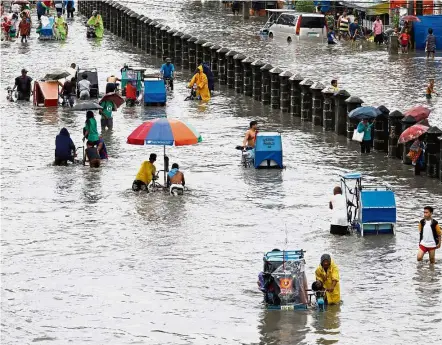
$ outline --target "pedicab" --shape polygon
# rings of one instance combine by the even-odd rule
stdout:
[[[270,168],[284,169],[283,163],[282,142],[281,134],[277,132],[257,132],[255,143],[255,148],[244,148],[240,145],[235,148],[242,151],[241,161],[242,165],[247,168],[253,165],[255,169]]]
[[[76,77],[77,85],[78,87],[78,82],[82,80],[82,75],[85,74],[87,75],[87,80],[91,83],[90,88],[90,98],[97,98],[100,96],[99,95],[98,73],[96,68],[85,68],[81,69],[79,68],[77,72]],[[77,97],[79,98],[80,96],[79,88],[77,87]]]
[[[42,16],[38,27],[37,28],[37,32],[39,35],[39,39],[42,40],[53,40],[55,39],[54,30],[55,19],[54,17]]]
[[[395,194],[389,186],[385,185],[370,185],[362,183],[362,174],[358,172],[341,175],[341,187],[347,202],[347,214],[349,223],[351,228],[358,232],[363,236],[367,235],[388,234],[395,234],[397,214],[396,207]]]
[[[127,143],[133,145],[156,145],[163,146],[164,160],[164,169],[157,171],[156,179],[153,179],[151,183],[147,188],[151,191],[162,190],[166,191],[168,190],[170,194],[183,194],[186,188],[181,185],[172,185],[167,189],[167,174],[169,171],[169,159],[166,155],[166,146],[178,146],[193,145],[202,142],[202,137],[193,127],[186,123],[176,119],[158,118],[145,122],[136,128],[127,138]],[[164,175],[164,186],[158,183],[158,176],[161,171]]]
[[[305,265],[304,252],[302,249],[298,250],[282,250],[275,249],[272,251],[265,253],[263,258],[264,264],[263,271],[259,273],[258,280],[259,289],[263,292],[266,308],[270,310],[306,310],[310,306],[316,306],[323,311],[324,299],[322,292],[316,293],[312,292],[308,288],[307,278],[305,272]],[[312,297],[316,299],[312,302]]]
[[[128,82],[132,81],[136,81],[137,95],[141,94],[142,92],[144,76],[144,72],[146,71],[146,68],[142,67],[133,67],[125,65],[121,71],[121,86],[122,96],[126,96],[126,86]]]

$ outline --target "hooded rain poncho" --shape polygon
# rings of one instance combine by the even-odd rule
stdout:
[[[340,297],[340,289],[339,274],[339,270],[336,264],[331,259],[330,255],[326,254],[321,257],[321,263],[316,270],[315,272],[316,280],[321,281],[325,289],[331,288],[333,283],[332,282],[333,280],[337,281],[333,292],[326,292],[327,302],[330,304],[336,304],[340,303],[341,298]],[[331,263],[326,273],[323,267],[322,263],[325,259]]]
[[[202,100],[206,102],[210,100],[210,94],[208,86],[208,80],[206,75],[204,74],[202,66],[198,66],[198,69],[199,73],[196,73],[193,77],[188,86],[190,89],[195,83],[197,86],[196,95],[201,97]]]
[[[87,25],[94,26],[95,28],[95,34],[97,38],[102,38],[103,36],[104,31],[104,27],[102,18],[100,14],[95,15],[97,16],[93,16],[88,20]]]

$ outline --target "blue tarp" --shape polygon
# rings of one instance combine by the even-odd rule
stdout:
[[[423,50],[425,49],[425,41],[428,34],[428,29],[431,28],[433,29],[433,33],[436,37],[436,51],[438,51],[442,45],[442,15],[428,15],[424,16],[418,16],[421,22],[413,22],[415,44],[415,48]]]
[[[42,17],[42,27],[40,31],[40,35],[43,36],[52,36],[53,34],[54,18],[52,17],[47,17],[48,20],[44,20]]]
[[[145,80],[144,83],[144,103],[166,103],[166,89],[165,84],[163,80]]]
[[[372,190],[368,191],[362,191],[361,194],[362,223],[371,223],[375,222],[384,223],[396,223],[396,208],[395,197],[393,191],[388,190],[384,191],[375,191]]]
[[[255,149],[255,168],[258,168],[263,161],[270,160],[274,161],[280,168],[283,168],[282,145],[281,137],[279,133],[258,133],[256,138]]]

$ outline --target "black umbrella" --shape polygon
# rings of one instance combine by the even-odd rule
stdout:
[[[81,102],[76,104],[72,109],[74,111],[80,111],[95,110],[99,110],[103,109],[100,105],[94,102],[93,102],[87,101],[89,102]]]
[[[45,75],[43,79],[46,80],[59,80],[67,77],[71,75],[69,72],[62,70],[59,70],[52,72]]]

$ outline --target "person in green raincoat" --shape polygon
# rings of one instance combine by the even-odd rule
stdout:
[[[92,13],[92,17],[88,20],[87,25],[95,27],[95,34],[97,38],[101,38],[103,37],[104,29],[103,21],[101,16],[96,9]]]
[[[66,26],[66,24],[64,18],[63,18],[61,13],[57,13],[57,18],[55,18],[54,25],[56,31],[56,35],[58,39],[65,40],[67,35]]]

